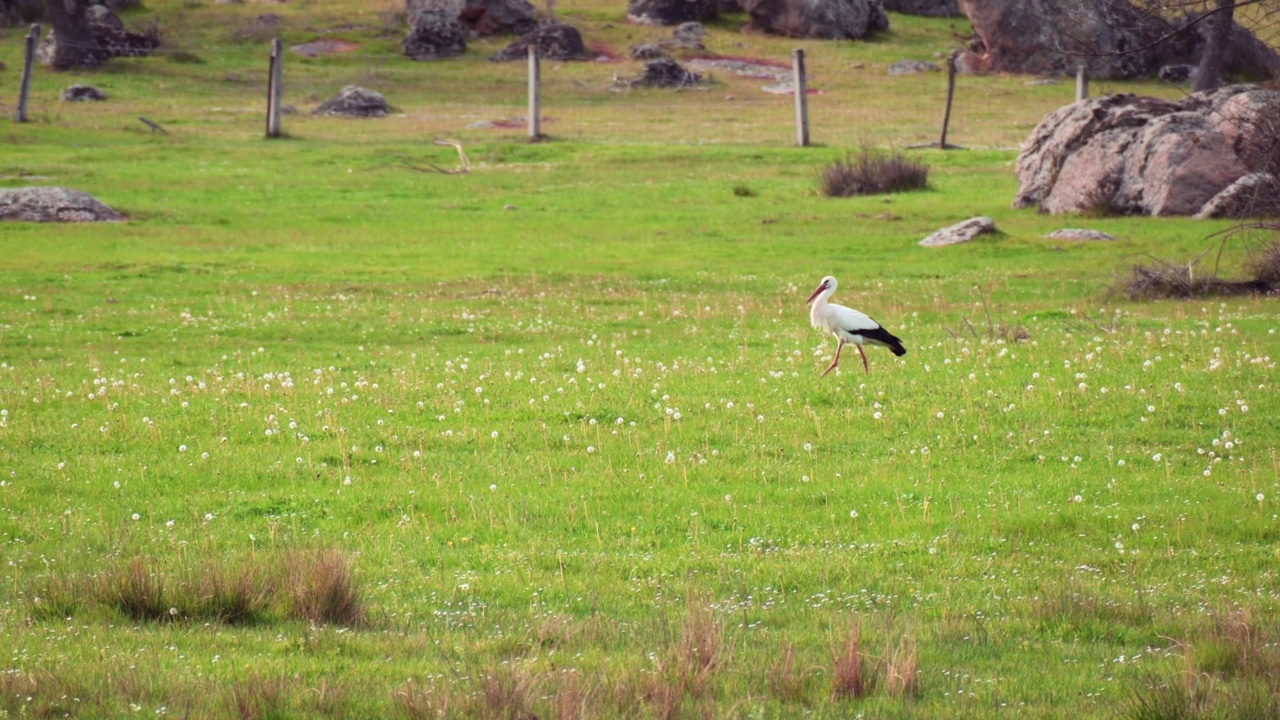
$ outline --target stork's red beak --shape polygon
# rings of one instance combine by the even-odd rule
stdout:
[[[821,293],[827,289],[826,283],[823,283],[812,293],[807,300],[806,304],[812,303]]]

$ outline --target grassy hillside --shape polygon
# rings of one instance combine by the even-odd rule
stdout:
[[[1106,288],[1132,262],[1199,255],[1223,224],[1176,219],[1053,217],[1010,209],[1016,146],[1046,111],[1072,99],[1071,85],[1028,85],[1024,77],[963,77],[951,137],[968,151],[910,151],[932,168],[928,191],[836,201],[817,193],[817,170],[865,141],[885,148],[934,140],[944,86],[940,75],[887,77],[889,62],[948,52],[962,26],[894,15],[892,32],[869,43],[802,42],[740,33],[741,15],[711,25],[709,52],[782,61],[799,45],[810,54],[814,148],[792,148],[791,98],[761,92],[761,81],[717,75],[706,91],[615,90],[612,79],[640,74],[633,61],[545,64],[548,142],[526,144],[522,130],[467,127],[524,114],[524,66],[487,63],[503,40],[474,41],[464,58],[425,64],[400,57],[396,8],[337,2],[228,5],[156,1],[124,16],[135,27],[156,21],[165,43],[157,58],[114,60],[100,71],[36,75],[31,122],[0,132],[0,185],[62,185],[88,191],[129,216],[121,225],[0,225],[0,714],[12,717],[774,717],[1272,717],[1277,707],[1277,392],[1280,314],[1273,298],[1132,304]],[[835,343],[809,327],[804,299],[827,273],[842,281],[835,300],[863,309],[905,340],[906,357],[869,349],[870,374],[853,354],[823,380]],[[254,17],[279,14],[287,46],[335,36],[358,45],[349,53],[285,60],[286,139],[262,139],[267,40]],[[555,12],[613,53],[669,31],[626,25],[622,6],[558,3]],[[315,118],[306,112],[353,82],[385,93],[397,112],[380,121]],[[941,251],[917,246],[927,232],[979,213],[996,218],[999,234]],[[1053,242],[1044,233],[1075,225],[1114,233],[1115,243]],[[61,104],[58,92],[81,80],[106,90],[107,103]],[[460,141],[475,168],[467,175],[414,170],[459,163],[444,138]],[[21,34],[10,30],[0,51],[15,86]],[[1174,95],[1174,88],[1133,84],[1100,88]],[[1221,262],[1232,273],[1242,258],[1233,245]]]

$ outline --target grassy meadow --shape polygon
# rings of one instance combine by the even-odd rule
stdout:
[[[1107,289],[1135,261],[1194,258],[1226,224],[1178,219],[1055,217],[1011,210],[1017,145],[1046,112],[1072,99],[1073,87],[1002,76],[962,78],[950,139],[967,151],[911,151],[932,170],[927,191],[833,201],[817,192],[818,169],[866,142],[887,148],[937,139],[942,75],[887,77],[889,62],[950,51],[955,22],[892,16],[893,32],[866,43],[801,42],[738,32],[740,15],[710,25],[710,52],[785,61],[797,45],[809,52],[814,148],[792,148],[791,98],[760,92],[761,81],[717,75],[706,91],[614,90],[613,78],[639,75],[634,61],[544,64],[547,142],[527,144],[521,130],[467,126],[524,114],[524,66],[487,63],[504,40],[473,41],[465,57],[429,64],[398,57],[397,9],[340,1],[237,5],[156,0],[123,16],[137,28],[156,21],[166,46],[152,59],[116,59],[100,71],[36,74],[30,123],[0,129],[0,186],[59,185],[87,191],[130,217],[118,225],[0,224],[0,717],[385,718],[1206,718],[1275,717],[1280,706],[1279,307],[1272,297],[1133,303]],[[842,282],[834,300],[867,311],[905,341],[906,357],[871,348],[868,374],[854,352],[824,379],[836,342],[809,327],[805,297],[827,273]],[[285,60],[286,139],[262,139],[267,40],[253,17],[278,14],[286,46],[335,35],[359,44],[349,53]],[[623,4],[577,0],[555,10],[612,53],[669,31],[625,24]],[[396,110],[385,120],[339,120],[306,113],[347,83],[380,90]],[[916,242],[931,231],[977,214],[993,216],[1001,232],[966,245],[928,250]],[[23,32],[0,36],[4,116],[12,116]],[[1112,244],[1046,240],[1059,227],[1092,227],[1118,236]],[[102,87],[107,103],[60,104],[60,89],[79,81]],[[1170,86],[1103,83],[1101,89],[1177,96]],[[413,170],[457,167],[456,139],[474,164],[468,175]],[[1244,258],[1232,244],[1220,262],[1231,273]]]

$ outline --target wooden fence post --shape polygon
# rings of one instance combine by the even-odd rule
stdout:
[[[1089,98],[1089,79],[1087,66],[1083,63],[1077,66],[1076,87],[1076,101],[1078,102]]]
[[[800,147],[806,147],[810,145],[807,93],[807,82],[803,49],[796,48],[793,52],[793,85],[795,102],[797,143]]]
[[[16,112],[13,120],[17,123],[24,123],[28,121],[27,110],[31,82],[35,61],[34,54],[42,27],[38,24],[33,24],[25,41],[24,63]]]
[[[536,43],[531,42],[528,47],[528,141],[536,141],[542,138],[540,119],[541,110],[540,95],[540,62]]]
[[[266,137],[271,138],[277,138],[281,136],[281,126],[280,109],[282,70],[282,44],[280,38],[273,39],[269,69],[267,118]]]
[[[942,150],[948,149],[947,138],[954,97],[957,68],[957,53],[954,52],[947,57],[947,91],[944,114],[938,147]]]

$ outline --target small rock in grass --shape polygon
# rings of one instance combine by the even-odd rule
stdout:
[[[1060,240],[1097,241],[1113,241],[1117,239],[1114,236],[1104,232],[1091,229],[1067,228],[1057,230],[1046,235],[1045,238]]]
[[[961,222],[933,233],[920,241],[920,245],[926,247],[941,247],[968,242],[980,235],[995,232],[996,228],[992,218],[979,216]]]

